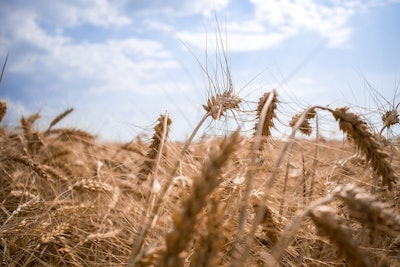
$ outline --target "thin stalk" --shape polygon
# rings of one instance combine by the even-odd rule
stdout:
[[[238,230],[235,242],[233,246],[233,252],[239,252],[240,249],[239,246],[242,242],[243,238],[244,226],[246,220],[247,214],[248,205],[253,184],[254,178],[255,170],[254,166],[257,159],[257,153],[261,144],[262,129],[266,118],[266,114],[268,109],[274,98],[274,94],[270,93],[269,97],[265,103],[261,112],[259,121],[257,125],[256,132],[253,144],[252,144],[250,169],[248,167],[247,174],[247,179],[245,194],[242,202],[243,204],[241,210],[239,219]],[[240,264],[240,260],[233,260],[232,266],[237,266],[237,264]]]
[[[180,162],[180,158],[184,155],[194,138],[200,128],[205,121],[211,114],[210,112],[207,112],[202,118],[197,125],[190,136],[187,140],[184,146],[181,151],[180,156],[177,160],[172,171],[169,176],[169,178],[166,183],[164,183],[156,200],[152,210],[149,217],[145,216],[146,220],[145,223],[141,224],[138,233],[135,237],[131,254],[129,258],[127,266],[129,267],[133,267],[137,261],[145,239],[153,223],[153,221],[158,213],[162,203],[162,201],[171,183],[172,179],[175,175],[179,167]]]
[[[317,167],[318,163],[318,159],[319,143],[319,128],[318,117],[318,113],[316,113],[316,135],[315,150],[314,157],[312,165],[311,182],[310,187],[309,198],[311,201],[313,196],[314,186],[315,180]]]
[[[291,156],[292,153],[289,152],[286,166],[286,170],[284,183],[283,187],[281,200],[280,202],[279,217],[281,221],[283,217],[283,210],[285,199],[285,194],[287,189],[287,185],[289,173],[290,168]],[[288,150],[292,150],[294,146],[293,143]]]

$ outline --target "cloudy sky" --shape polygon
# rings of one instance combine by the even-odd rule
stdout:
[[[8,112],[3,123],[13,127],[21,116],[40,111],[43,117],[36,126],[45,128],[53,117],[72,106],[75,110],[62,125],[83,128],[105,140],[127,141],[152,128],[159,115],[168,111],[173,121],[171,139],[183,139],[188,135],[204,112],[201,107],[206,101],[209,92],[205,69],[222,87],[227,79],[223,72],[226,57],[236,91],[247,101],[241,107],[246,110],[254,108],[254,103],[264,93],[276,87],[282,103],[280,107],[283,122],[306,106],[316,104],[335,107],[347,104],[374,110],[377,104],[383,105],[399,101],[396,97],[400,79],[400,1],[365,1],[215,0],[114,0],[36,0],[0,0],[0,62],[3,63],[8,52],[8,62],[0,87],[0,98],[7,100]]]

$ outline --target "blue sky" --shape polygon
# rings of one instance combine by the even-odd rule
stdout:
[[[246,110],[254,109],[255,103],[263,93],[276,88],[282,102],[279,113],[283,124],[290,120],[291,116],[309,105],[328,105],[335,107],[351,104],[354,109],[364,107],[370,111],[376,110],[378,104],[387,104],[384,100],[399,102],[397,91],[400,79],[400,1],[336,1],[210,0],[174,1],[152,0],[65,0],[12,1],[0,0],[0,63],[9,52],[8,64],[0,88],[0,98],[7,100],[8,112],[3,122],[10,126],[17,124],[21,116],[41,111],[42,117],[37,126],[46,127],[53,117],[72,106],[76,109],[61,125],[83,128],[105,140],[127,141],[151,129],[159,116],[168,111],[173,121],[170,138],[177,140],[187,137],[204,112],[201,107],[208,97],[208,83],[201,67],[207,66],[210,73],[223,83],[221,68],[224,51],[227,56],[236,91],[247,101],[241,107]],[[218,131],[223,125],[203,129],[207,132]],[[246,130],[252,126],[241,121],[237,123]],[[214,41],[221,37],[224,44],[223,49]],[[219,37],[216,23],[222,33]],[[375,92],[369,88],[368,83],[375,88]]]

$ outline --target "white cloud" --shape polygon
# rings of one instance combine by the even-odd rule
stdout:
[[[229,4],[230,0],[190,0],[192,1],[182,0],[169,1],[161,0],[154,0],[150,1],[146,0],[137,0],[133,1],[125,0],[125,9],[129,11],[126,12],[132,13],[139,14],[143,16],[165,16],[169,18],[186,17],[184,16],[200,15],[204,17],[209,17],[213,15],[214,11],[217,12],[226,8]]]
[[[9,48],[11,53],[9,68],[11,72],[29,75],[36,75],[40,73],[46,73],[47,79],[59,84],[64,83],[64,87],[72,81],[79,80],[82,85],[89,87],[91,92],[98,92],[125,90],[140,92],[145,90],[144,85],[151,81],[166,79],[165,70],[180,67],[174,57],[164,46],[160,41],[148,40],[143,38],[129,37],[118,39],[101,40],[97,42],[88,42],[63,36],[62,31],[58,33],[52,33],[45,30],[39,21],[49,17],[41,17],[37,10],[25,7],[17,12],[6,14],[0,19],[0,23],[8,26],[0,34],[0,40],[6,39],[3,49]],[[86,14],[84,20],[98,23],[95,18],[100,18],[103,11],[101,9],[99,14]],[[102,8],[106,8],[108,4],[103,1],[99,2]],[[68,12],[79,16],[72,7]]]
[[[335,2],[330,5],[320,4],[312,0],[301,1],[281,0],[283,1],[271,0],[250,0],[256,9],[255,16],[257,21],[262,22],[279,32],[283,28],[292,28],[294,33],[303,30],[307,30],[316,32],[327,39],[329,46],[339,47],[347,43],[351,33],[351,29],[348,24],[350,19],[362,5],[357,2],[345,1],[347,2]]]
[[[41,20],[44,22],[49,23],[57,27],[74,27],[84,23],[88,23],[93,25],[105,27],[126,25],[132,21],[128,17],[124,15],[120,7],[117,2],[111,2],[108,0],[72,0],[70,1],[28,1],[30,2],[23,1],[24,8],[32,9],[38,15],[37,19]]]

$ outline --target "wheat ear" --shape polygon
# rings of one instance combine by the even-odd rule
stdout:
[[[201,236],[197,246],[197,250],[193,258],[192,265],[194,267],[206,267],[221,266],[221,260],[218,256],[224,248],[226,239],[224,231],[224,227],[223,223],[225,205],[222,201],[222,197],[218,191],[214,193],[209,205],[209,208],[206,213],[207,218],[206,227],[206,232]]]
[[[339,251],[347,260],[351,266],[375,266],[368,259],[366,252],[362,250],[356,242],[352,239],[352,234],[349,230],[342,226],[342,222],[341,218],[336,215],[334,210],[330,207],[326,206],[318,206],[311,211],[310,215],[315,225],[327,235],[331,242],[335,244]]]
[[[275,112],[277,108],[278,99],[276,90],[275,89],[271,92],[266,92],[259,100],[256,113],[256,118],[257,122],[254,127],[255,132],[257,133],[258,125],[262,125],[261,128],[261,136],[268,137],[272,136],[271,135],[271,130],[274,126],[274,122],[273,120],[277,117]],[[272,100],[269,105],[266,105],[267,100],[269,99],[270,95],[272,95]],[[264,112],[263,113],[263,109],[265,105],[268,111]],[[265,112],[264,119],[260,119]]]
[[[394,183],[396,183],[397,177],[391,165],[387,159],[388,155],[382,151],[378,142],[369,129],[366,123],[361,119],[359,115],[348,111],[349,107],[342,107],[331,111],[333,116],[339,123],[339,128],[350,138],[354,141],[358,149],[361,150],[371,164],[377,174],[382,177],[382,184],[387,185],[389,189],[392,189]]]
[[[170,126],[172,122],[167,113],[165,115],[161,115],[158,119],[158,124],[154,128],[154,133],[152,138],[152,142],[150,145],[149,150],[146,156],[146,158],[139,171],[137,176],[139,180],[138,181],[139,184],[147,180],[149,174],[151,174],[156,164],[157,156],[162,154],[161,149],[160,149],[164,144],[165,140],[168,136]]]
[[[378,230],[383,231],[394,236],[398,235],[400,232],[400,216],[386,204],[378,201],[377,197],[362,191],[361,189],[356,187],[355,185],[350,184],[343,187],[343,189],[337,194],[338,198],[342,200],[351,211],[351,214],[361,223],[366,225],[373,230]]]
[[[58,123],[72,112],[74,111],[74,108],[70,108],[66,110],[54,118],[51,122],[46,132],[48,132],[52,127]]]
[[[2,121],[6,113],[7,107],[6,101],[2,100],[0,100],[0,122]]]
[[[314,108],[307,113],[306,114],[305,119],[302,120],[302,123],[301,123],[299,128],[300,132],[306,135],[311,135],[312,131],[311,125],[309,121],[315,117],[317,113],[316,112]],[[293,116],[293,117],[289,124],[292,128],[296,125],[300,118],[302,113],[300,113]]]
[[[209,113],[211,117],[215,120],[219,119],[221,116],[225,116],[226,112],[230,110],[238,109],[241,102],[241,99],[234,94],[233,90],[227,90],[222,93],[218,93],[213,96],[207,100],[207,105],[203,105],[203,108]]]
[[[181,266],[181,261],[179,255],[184,250],[191,239],[194,232],[198,214],[206,206],[208,197],[219,184],[220,182],[219,175],[222,170],[222,168],[229,158],[229,156],[235,152],[239,139],[239,132],[237,129],[229,138],[225,138],[221,144],[219,150],[209,155],[209,160],[202,169],[200,176],[194,183],[190,197],[184,202],[182,212],[175,216],[173,220],[174,228],[166,237],[166,242],[167,248],[161,261],[160,266],[169,266],[173,267],[177,266]]]

